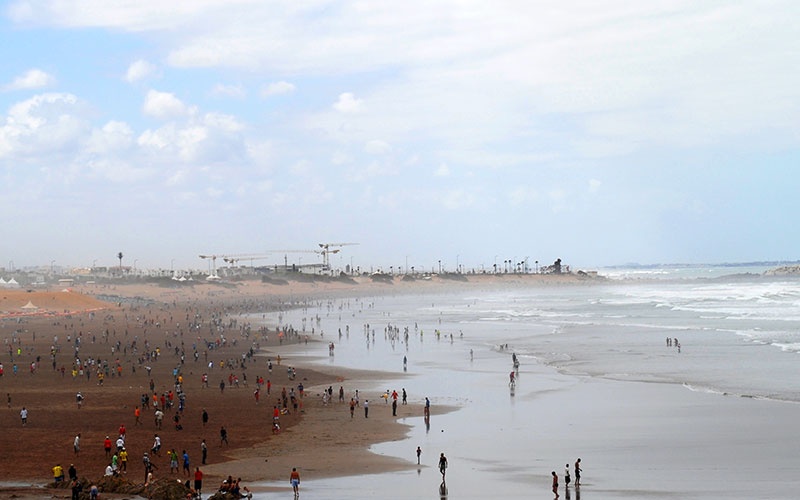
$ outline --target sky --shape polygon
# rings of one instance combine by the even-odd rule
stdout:
[[[797,259],[800,235],[794,228],[800,204],[800,41],[796,26],[800,5],[793,1],[510,1],[174,0],[12,0],[0,4],[0,266],[113,264],[118,250],[139,267],[206,267],[197,254],[235,254],[287,249],[315,249],[320,242],[354,242],[333,259],[335,265],[399,267],[465,266],[478,268],[508,259],[564,263],[584,268],[633,262],[723,262]]]

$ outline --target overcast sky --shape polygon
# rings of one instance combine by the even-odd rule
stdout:
[[[344,251],[341,263],[367,264],[431,266],[438,260],[477,266],[513,258],[591,266],[632,262],[715,262],[798,258],[800,103],[800,4],[794,1],[493,1],[187,0],[24,0],[5,2],[0,23],[0,264],[113,264],[118,250],[141,267],[204,266],[196,254],[314,248],[318,242],[360,242]]]

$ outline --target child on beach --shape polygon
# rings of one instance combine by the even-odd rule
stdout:
[[[300,476],[296,469],[297,468],[293,468],[290,477],[290,482],[292,486],[295,496],[299,495],[299,490]]]

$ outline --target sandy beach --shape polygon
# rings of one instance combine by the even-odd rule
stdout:
[[[241,314],[293,308],[314,298],[353,293],[354,285],[311,283],[280,285],[246,283],[232,287],[208,285],[168,289],[150,285],[90,285],[49,292],[3,291],[0,308],[8,313],[0,325],[0,336],[7,340],[2,360],[5,369],[0,384],[11,401],[0,414],[0,443],[7,457],[0,466],[0,480],[19,495],[19,483],[42,484],[52,479],[52,466],[75,464],[81,476],[99,477],[109,460],[102,447],[106,436],[116,441],[120,425],[126,426],[125,445],[129,455],[126,475],[143,479],[142,453],[151,449],[156,432],[162,440],[162,456],[155,459],[159,475],[170,475],[165,450],[188,450],[193,468],[200,463],[200,442],[205,439],[209,448],[207,464],[202,467],[211,485],[232,474],[248,483],[283,478],[298,461],[316,477],[321,477],[408,469],[407,461],[377,456],[366,451],[370,444],[401,439],[409,429],[397,420],[423,414],[420,401],[400,407],[396,418],[377,412],[369,419],[359,418],[357,426],[351,425],[348,404],[355,388],[386,379],[384,372],[333,367],[310,369],[308,360],[300,363],[286,350],[289,343],[321,342],[309,332],[280,343],[275,329],[258,328],[246,338],[241,324],[221,331],[228,344],[208,352],[202,341],[215,342],[221,335],[209,333],[208,322],[212,317],[241,318]],[[142,394],[163,393],[174,389],[173,369],[181,365],[176,348],[186,356],[181,371],[187,402],[181,420],[182,430],[176,430],[172,418],[176,411],[167,411],[160,430],[156,428],[152,407],[141,411],[141,425],[135,425],[134,413]],[[301,411],[280,416],[281,433],[274,435],[271,430],[272,410],[285,386],[289,390],[300,382],[307,387]],[[106,375],[100,386],[93,366],[87,375],[72,376],[74,338],[81,338],[79,357],[107,361],[113,373],[119,363],[122,377]],[[259,348],[243,369],[218,368],[219,361],[237,360],[256,344]],[[158,359],[140,361],[145,339],[162,352]],[[361,294],[388,293],[392,285],[366,282]],[[271,395],[262,386],[258,404],[253,393],[258,375],[271,382]],[[323,406],[321,392],[329,386],[336,389],[332,403]],[[187,322],[196,316],[203,325],[196,333],[187,333]],[[40,308],[32,314],[18,309],[29,300]],[[220,446],[219,427],[228,429],[228,445]],[[56,336],[60,347],[53,366],[50,355]],[[238,389],[230,386],[228,376],[234,373],[241,379]],[[73,454],[73,439],[80,432],[80,455]],[[24,406],[28,412],[28,423],[23,429],[19,413]],[[290,381],[285,371],[290,365],[297,369],[296,379]],[[361,401],[372,396],[374,405],[380,394],[361,392]],[[203,408],[210,414],[208,425],[202,426],[201,415]],[[338,387],[345,388],[346,403],[338,402]],[[202,388],[202,373],[209,374],[209,388]],[[75,401],[78,391],[84,397],[80,409]],[[434,292],[451,283],[433,284]],[[273,373],[268,373],[267,360],[273,361]],[[191,359],[196,345],[199,361]],[[220,392],[220,380],[228,385]],[[448,410],[438,407],[433,414]],[[106,302],[92,298],[100,295]]]

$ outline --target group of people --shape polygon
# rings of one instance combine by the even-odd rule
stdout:
[[[574,485],[577,489],[580,485],[581,474],[582,470],[581,465],[581,460],[579,457],[574,464],[574,469],[575,481]],[[551,471],[552,479],[552,489],[556,499],[559,498],[559,479],[556,471]],[[565,488],[567,492],[567,498],[569,498],[569,489],[571,480],[570,471],[570,465],[566,463],[564,476]]]

